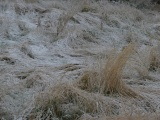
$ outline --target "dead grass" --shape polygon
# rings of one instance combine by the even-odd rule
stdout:
[[[36,3],[40,0],[23,0],[27,3]]]
[[[151,51],[147,48],[143,49],[145,50],[141,50],[137,51],[135,56],[134,57],[132,61],[133,63],[132,64],[134,69],[137,71],[140,78],[143,79],[147,78],[149,75],[149,63],[150,65],[149,60],[149,51]]]
[[[20,15],[24,14],[30,11],[30,10],[27,6],[25,2],[19,1],[18,2],[14,4],[15,12]]]
[[[110,117],[105,116],[107,117],[102,117],[98,119],[98,120],[159,120],[159,116],[160,117],[158,113],[155,113],[151,114],[140,114],[136,115],[128,114],[116,116]],[[91,118],[93,119],[86,119],[89,120],[97,120],[97,119]]]
[[[75,14],[71,13],[73,14],[69,13],[65,13],[67,14],[63,13],[59,18],[58,20],[57,29],[57,37],[61,36],[60,35],[64,30],[68,22],[73,16]]]
[[[160,56],[159,52],[160,48],[160,45],[156,47],[151,49],[150,53],[150,57],[149,61],[150,59],[150,63],[149,70],[152,71],[157,71],[160,67]]]
[[[36,100],[35,107],[27,118],[30,119],[43,119],[41,120],[57,118],[65,120],[65,119],[69,119],[72,120],[77,119],[85,113],[95,114],[98,113],[107,115],[112,114],[114,114],[115,110],[117,107],[112,101],[108,101],[108,103],[101,95],[89,93],[85,91],[78,88],[72,84],[68,84],[64,83],[65,84],[60,84],[55,86],[48,91],[39,95]]]
[[[129,44],[125,49],[116,56],[110,56],[104,68],[100,68],[102,69],[98,72],[96,71],[90,71],[85,73],[81,79],[80,82],[80,86],[82,89],[86,89],[90,91],[95,91],[106,94],[114,93],[118,93],[127,96],[135,97],[140,96],[135,92],[122,81],[122,79],[123,69],[126,63],[129,58],[129,56],[133,53],[135,45],[133,44]]]
[[[19,46],[20,54],[18,53],[13,54],[14,51],[9,51],[15,56],[23,55],[17,60],[20,60],[21,65],[11,71],[16,77],[15,82],[22,81],[23,85],[20,90],[24,89],[24,94],[17,94],[15,89],[16,98],[21,98],[22,103],[14,103],[18,107],[23,104],[24,95],[29,94],[34,91],[34,95],[38,92],[37,88],[41,88],[45,91],[37,96],[35,101],[35,105],[32,111],[27,116],[27,119],[42,120],[57,119],[66,120],[85,119],[90,120],[97,119],[101,115],[105,116],[98,119],[112,119],[122,120],[147,119],[147,117],[130,115],[118,116],[121,112],[122,106],[129,108],[130,106],[124,102],[132,101],[134,98],[142,97],[123,81],[123,74],[124,68],[129,60],[130,56],[134,53],[135,46],[134,44],[130,44],[120,52],[113,51],[108,57],[106,61],[99,66],[100,62],[93,67],[97,69],[85,71],[83,76],[79,80],[72,83],[66,83],[55,85],[51,85],[51,88],[47,88],[54,80],[56,78],[60,76],[62,71],[73,73],[76,69],[82,71],[83,66],[80,64],[70,64],[60,67],[53,71],[54,67],[60,64],[66,63],[70,63],[69,58],[75,58],[74,63],[84,62],[84,59],[89,57],[89,63],[95,60],[91,58],[94,54],[94,58],[99,55],[99,51],[98,47],[103,47],[109,45],[110,40],[103,41],[106,37],[110,39],[112,35],[116,40],[120,40],[115,36],[121,34],[117,31],[113,35],[114,29],[111,31],[107,28],[115,27],[119,28],[128,27],[136,27],[137,23],[143,22],[145,18],[144,14],[138,10],[125,5],[119,5],[115,7],[116,5],[106,2],[107,4],[102,3],[101,5],[97,4],[98,7],[103,11],[100,20],[102,18],[101,29],[105,28],[102,32],[94,35],[86,31],[97,32],[96,26],[90,25],[92,29],[86,24],[82,25],[86,20],[90,23],[92,23],[92,18],[96,20],[95,22],[98,26],[99,16],[97,12],[98,8],[94,8],[94,4],[90,0],[86,2],[84,0],[80,2],[76,2],[76,8],[75,3],[70,6],[72,8],[67,8],[69,5],[64,5],[65,2],[60,1],[56,1],[57,5],[55,4],[56,9],[53,10],[53,7],[45,7],[53,1],[49,1],[44,8],[40,6],[42,4],[27,4],[30,3],[35,3],[40,0],[22,0],[23,2],[18,2],[14,4],[15,11],[18,19],[21,16],[25,23],[17,21],[18,26],[24,37],[19,38],[27,40],[28,36],[36,46],[37,42],[39,46],[43,43],[48,49],[49,54],[43,55],[39,58],[32,52],[38,49],[31,49],[30,43],[19,44],[19,42],[13,41],[8,41],[14,44],[15,47]],[[42,39],[36,35],[33,34],[26,36],[31,28],[36,29],[37,18],[38,20],[38,29],[43,30],[43,23],[49,19],[51,26],[45,30],[57,35],[51,37],[60,37],[67,34],[63,32],[69,32],[77,37],[69,42],[62,39],[60,42],[46,46],[50,43],[45,44],[50,37],[47,33],[44,33],[45,40],[41,43]],[[147,65],[142,64],[142,69],[139,73],[146,78],[150,71],[157,71],[160,65],[159,53],[157,48],[151,51],[149,57]],[[21,68],[24,64],[24,59],[31,60],[35,59],[29,67],[41,66],[41,71],[43,72],[35,71],[29,71],[23,72]],[[0,56],[0,60],[3,64],[4,62],[10,65],[18,65],[17,61],[9,56]],[[149,102],[149,105],[137,105],[137,101],[133,103],[137,109],[142,109],[142,111],[148,112],[151,108]],[[5,24],[7,29],[3,31],[6,38],[10,39],[16,30],[12,32],[8,31],[8,24]],[[133,42],[134,36],[136,36],[130,30],[125,40],[129,43]],[[0,88],[0,99],[6,95],[8,91],[10,92],[6,86],[5,89]],[[69,31],[71,26],[75,29],[86,29],[80,33],[73,31],[73,33]],[[32,22],[31,16],[26,20],[30,12],[37,15]],[[92,15],[91,21],[82,15]],[[67,76],[69,80],[74,79],[72,74]],[[52,15],[54,12],[58,12],[53,15],[55,19],[52,22]],[[42,70],[45,66],[47,68],[51,65],[50,69]],[[75,0],[69,0],[68,4],[70,4]],[[93,45],[100,45],[94,49],[92,45]],[[120,101],[121,97],[127,101]],[[15,70],[19,72],[19,74],[15,74]],[[90,117],[84,117],[86,113]],[[112,115],[116,115],[115,117],[107,117]],[[79,13],[77,12],[90,12],[88,13]],[[56,58],[55,53],[60,56]],[[77,76],[82,73],[76,73]],[[108,34],[105,29],[109,30]],[[21,15],[25,15],[23,19]],[[48,29],[55,27],[56,29]],[[11,87],[15,88],[15,84]],[[138,101],[138,98],[133,100]],[[15,113],[21,116],[20,113]],[[73,16],[77,14],[75,18]],[[59,19],[55,18],[59,16]],[[54,22],[57,24],[54,26]],[[102,44],[98,44],[102,41]],[[83,49],[83,45],[86,49]],[[20,86],[21,83],[16,86]],[[145,109],[146,106],[149,108]],[[46,16],[51,16],[50,18]],[[76,48],[81,48],[80,50]],[[85,67],[89,65],[84,65]],[[13,100],[12,106],[14,104]],[[79,53],[76,51],[79,50]],[[77,24],[73,23],[77,22]],[[69,39],[70,35],[67,39]],[[39,40],[35,39],[39,38]],[[28,114],[28,112],[24,113]],[[52,55],[54,56],[47,56]]]
[[[83,1],[79,2],[72,1],[72,3],[73,4],[69,4],[71,1],[68,3],[69,2],[64,2],[62,3],[67,4],[68,8],[66,8],[66,12],[63,12],[59,18],[58,20],[57,27],[57,37],[63,36],[62,35],[63,33],[69,20],[73,19],[73,16],[79,12],[80,10],[81,12],[84,6],[84,2]],[[55,2],[58,3],[58,1]]]
[[[0,57],[0,61],[4,61],[6,63],[10,65],[14,65],[16,62],[17,61],[12,58],[8,56],[10,55],[1,55]]]
[[[143,79],[156,80],[158,79],[154,78],[156,77],[150,76],[150,72],[155,72],[159,70],[160,64],[160,56],[158,50],[159,52],[158,48],[159,50],[159,46],[155,47],[146,47],[141,50],[137,50],[137,51],[134,57],[133,58],[131,65],[133,65],[133,67],[138,73],[140,78]]]
[[[3,120],[10,120],[14,119],[14,116],[9,112],[4,109],[0,106],[0,119]]]
[[[34,59],[35,58],[32,52],[29,48],[29,44],[31,43],[23,43],[20,48],[21,53],[22,52],[30,58]]]
[[[112,4],[107,1],[104,2],[104,1],[100,3],[101,6],[99,10],[102,16],[102,18],[105,22],[106,20],[107,22],[108,18],[116,16],[116,17],[120,19],[117,19],[122,22],[126,22],[129,23],[130,21],[135,22],[139,22],[143,20],[144,18],[145,20],[145,15],[139,10],[135,8],[131,7],[126,4],[122,4],[116,3],[118,4]],[[120,16],[123,15],[123,17]],[[115,20],[114,18],[113,20]]]
[[[96,6],[90,1],[85,1],[83,0],[83,1],[81,5],[81,12],[96,12],[97,10]]]

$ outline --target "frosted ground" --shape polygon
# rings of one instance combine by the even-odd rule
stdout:
[[[23,120],[27,119],[31,120],[36,119],[70,120],[74,119],[93,120],[118,119],[123,120],[127,119],[158,120],[160,119],[159,111],[160,111],[160,72],[159,68],[160,64],[160,14],[158,10],[158,5],[152,6],[149,8],[139,9],[134,3],[131,8],[130,4],[124,3],[111,3],[104,1],[60,1],[51,0],[35,2],[37,1],[29,1],[25,2],[19,0],[15,2],[5,1],[0,1],[0,119],[5,120]],[[130,57],[123,71],[122,79],[127,85],[127,86],[144,98],[134,98],[129,96],[125,96],[116,93],[112,95],[104,95],[100,93],[92,93],[105,99],[110,109],[109,113],[104,111],[91,113],[84,110],[83,112],[79,113],[73,113],[77,110],[68,112],[61,110],[62,115],[58,116],[42,118],[44,116],[39,117],[30,115],[35,108],[38,96],[42,93],[48,93],[49,90],[58,84],[63,83],[71,83],[80,79],[86,71],[100,69],[106,62],[108,58],[113,51],[121,52],[130,43],[135,44],[135,51]],[[71,106],[65,106],[66,109],[71,109]],[[74,114],[78,114],[77,117],[71,115]],[[130,117],[126,118],[126,113]],[[99,105],[97,101],[97,106]]]

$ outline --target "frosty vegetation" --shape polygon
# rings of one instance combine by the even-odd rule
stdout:
[[[160,118],[160,5],[158,0],[96,0],[0,0],[0,120],[159,120]]]

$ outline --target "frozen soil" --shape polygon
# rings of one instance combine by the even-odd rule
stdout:
[[[25,119],[34,106],[35,96],[51,87],[56,85],[57,83],[70,82],[74,81],[80,78],[84,72],[84,71],[97,67],[105,61],[112,50],[121,51],[128,43],[133,42],[137,44],[137,51],[130,59],[124,71],[123,81],[135,91],[145,98],[142,99],[126,97],[119,95],[114,95],[102,96],[106,99],[113,102],[114,106],[113,105],[114,111],[106,116],[119,115],[123,115],[127,113],[138,114],[144,114],[159,113],[160,109],[160,78],[159,69],[155,70],[148,70],[150,50],[155,47],[159,48],[156,52],[160,52],[159,39],[160,41],[160,14],[157,10],[144,9],[140,10],[125,4],[116,4],[105,2],[86,3],[87,7],[83,4],[64,1],[45,1],[30,3],[26,3],[21,1],[15,2],[6,2],[0,2],[0,119],[13,120],[11,119],[18,120]],[[98,119],[98,115],[88,115]],[[85,115],[80,118],[83,119]]]

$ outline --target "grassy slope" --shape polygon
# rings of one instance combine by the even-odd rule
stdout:
[[[160,61],[159,24],[160,16],[157,10],[149,9],[145,9],[141,10],[123,3],[124,4],[115,3],[115,4],[104,1],[76,1],[72,0],[68,1],[32,1],[28,0],[13,2],[8,1],[0,2],[0,75],[0,119],[16,119],[20,118],[25,119],[48,119],[52,118],[57,119],[69,119],[92,120],[96,119],[131,120],[138,119],[143,120],[158,119],[160,95],[160,76],[159,71]]]

